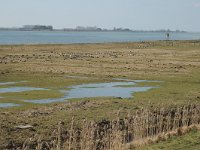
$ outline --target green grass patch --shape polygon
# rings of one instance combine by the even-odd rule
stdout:
[[[199,74],[196,72],[189,76],[187,75],[180,75],[176,77],[172,78],[166,77],[162,77],[162,81],[164,81],[165,82],[157,83],[139,83],[140,85],[145,86],[145,85],[158,86],[158,88],[152,89],[144,93],[138,92],[140,93],[134,93],[134,101],[141,102],[145,105],[147,105],[150,101],[150,103],[155,105],[159,104],[170,105],[178,104],[183,105],[181,104],[186,104],[189,102],[193,103],[196,102],[200,102],[200,91],[199,93],[200,85],[200,78]]]
[[[166,141],[160,142],[156,144],[146,146],[139,148],[136,149],[139,150],[199,150],[200,148],[200,131],[196,129],[193,129],[191,132],[185,135],[181,136],[175,136],[168,139]]]

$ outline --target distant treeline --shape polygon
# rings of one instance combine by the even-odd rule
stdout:
[[[58,29],[54,29],[53,26],[49,25],[25,25],[22,27],[18,27],[20,28],[15,27],[11,28],[0,28],[0,30],[4,30],[19,31],[42,31],[46,30],[51,31],[89,31],[106,32],[184,32],[186,31],[177,30],[173,30],[175,31],[171,30],[167,29],[168,30],[163,29],[159,30],[132,30],[128,28],[118,28],[114,27],[113,29],[109,29],[101,28],[94,26],[95,27],[91,26],[87,26],[87,27],[82,26],[78,26],[75,28],[68,28]]]

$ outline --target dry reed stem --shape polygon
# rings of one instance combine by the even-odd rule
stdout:
[[[164,140],[168,138],[173,135],[181,135],[186,133],[193,127],[200,128],[200,105],[194,104],[190,104],[182,107],[166,108],[157,108],[153,110],[143,108],[131,116],[128,112],[127,118],[120,119],[120,110],[118,113],[116,119],[111,121],[107,120],[103,120],[99,122],[92,122],[85,119],[81,128],[77,128],[76,122],[73,117],[70,126],[67,130],[63,128],[61,123],[59,123],[56,133],[57,136],[51,142],[51,144],[46,144],[40,142],[42,141],[37,140],[38,144],[37,149],[44,149],[44,144],[46,149],[59,150],[114,150],[123,149],[129,147],[135,147],[139,146],[153,143]],[[29,146],[32,140],[25,141],[22,149],[26,150]],[[64,130],[67,131],[67,136],[62,134]]]

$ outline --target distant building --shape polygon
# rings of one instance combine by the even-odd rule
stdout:
[[[127,28],[118,28],[114,27],[112,31],[128,31],[126,32],[133,31]]]
[[[85,27],[81,26],[77,26],[75,30],[80,31],[101,31],[103,29],[99,28],[98,28],[95,26],[90,27],[90,26]]]
[[[48,30],[52,31],[53,30],[53,26],[37,25],[24,25],[21,29],[20,27],[21,30],[26,31],[35,31]]]

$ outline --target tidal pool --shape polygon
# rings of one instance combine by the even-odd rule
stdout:
[[[64,90],[60,90],[61,93],[64,93],[64,96],[59,98],[40,99],[36,100],[24,100],[22,101],[32,103],[43,104],[57,102],[61,102],[65,100],[74,99],[88,98],[101,97],[110,97],[125,98],[129,98],[133,97],[134,93],[137,92],[144,92],[157,87],[153,87],[145,86],[141,87],[136,85],[140,82],[154,82],[156,81],[140,80],[119,79],[115,79],[116,81],[117,82],[101,83],[84,84],[78,85],[65,87],[65,89]],[[48,89],[43,88],[27,87],[22,87],[14,86],[16,87],[0,88],[0,93],[19,92],[33,91],[40,90],[50,90]],[[11,103],[0,103],[0,108],[3,108],[16,106],[20,106],[22,105]],[[0,85],[13,84],[18,83],[16,82],[3,82],[5,83],[0,83]],[[0,97],[0,98],[4,98],[2,97]]]
[[[49,90],[47,89],[42,88],[26,87],[9,87],[7,88],[0,88],[0,93],[4,93],[17,92],[33,91],[38,90]],[[17,106],[21,106],[20,104],[10,103],[0,103],[0,108],[5,108]],[[10,85],[15,84],[20,82],[1,82],[0,85]],[[0,96],[0,99],[5,97]],[[22,82],[27,82],[25,81],[19,81]]]
[[[24,92],[28,91],[43,90],[47,90],[49,89],[41,88],[27,87],[10,87],[6,88],[0,88],[0,93],[4,93],[17,92]]]
[[[0,103],[0,108],[5,108],[17,106],[22,106],[20,104],[10,103]]]
[[[133,82],[117,82],[103,83],[87,84],[77,85],[68,87],[66,87],[71,89],[67,90],[62,90],[61,92],[65,94],[64,97],[60,98],[49,99],[31,100],[25,100],[25,102],[37,103],[42,104],[56,102],[61,102],[65,100],[72,99],[88,98],[101,97],[111,97],[130,98],[134,96],[132,95],[136,92],[144,92],[154,88],[157,88],[155,87],[137,87],[137,82],[131,81]]]

